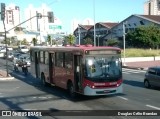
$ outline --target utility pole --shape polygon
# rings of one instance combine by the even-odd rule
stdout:
[[[7,43],[6,33],[5,20],[4,22],[5,18],[5,11],[6,11],[5,7],[5,3],[1,3],[1,20],[3,21],[4,31],[5,35],[4,36],[5,41],[6,53],[6,57],[7,58],[8,58],[8,54]],[[8,67],[8,61],[6,58],[6,62],[6,66],[7,78],[9,76]]]
[[[95,21],[95,0],[93,0],[93,10],[94,22],[94,46],[96,46],[96,34]]]
[[[126,36],[125,26],[126,22],[123,22],[123,58],[124,62],[123,65],[125,66],[126,65],[125,62],[125,43],[126,45],[125,40],[125,34]]]
[[[5,32],[5,41],[6,53],[6,66],[7,78],[9,76],[8,65],[8,59],[7,61],[8,55],[7,42],[6,33],[6,29],[5,24],[3,19],[4,30]]]
[[[80,25],[78,23],[78,30],[79,38],[78,36],[79,40],[79,46],[80,44]]]

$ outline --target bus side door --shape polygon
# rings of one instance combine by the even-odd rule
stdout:
[[[36,78],[40,78],[40,67],[39,64],[40,66],[39,61],[39,52],[36,51],[35,54],[35,68]]]
[[[55,66],[55,62],[54,64],[55,60],[54,57],[55,59],[54,53],[49,53],[49,79],[51,84],[56,83],[54,82],[55,72],[55,67],[54,69]]]
[[[74,55],[74,79],[75,91],[78,92],[82,91],[82,56],[80,55]]]

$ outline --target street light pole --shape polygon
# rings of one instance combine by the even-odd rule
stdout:
[[[98,34],[98,47],[99,45],[99,38],[100,36]]]
[[[95,24],[95,0],[93,0],[93,9],[94,21],[94,46],[96,46],[96,37]]]
[[[79,40],[79,46],[80,44],[80,27],[78,23],[78,30],[79,38],[78,36]]]
[[[7,61],[8,55],[7,42],[6,33],[6,29],[5,24],[3,19],[4,30],[5,34],[5,41],[6,53],[6,66],[7,78],[9,76],[8,65],[8,59]]]
[[[126,65],[125,62],[125,43],[126,45],[125,40],[125,33],[126,35],[125,28],[125,24],[127,23],[123,22],[123,58],[124,62],[123,65],[125,66]]]

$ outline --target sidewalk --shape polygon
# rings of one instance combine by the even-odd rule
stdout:
[[[158,61],[147,61],[133,62],[126,62],[124,66],[122,67],[127,68],[136,69],[147,70],[149,66],[150,67],[155,66],[160,66],[160,60],[156,60]]]
[[[11,76],[10,77],[10,73],[8,77],[7,74],[6,70],[4,70],[0,69],[0,80],[11,80],[15,78]]]

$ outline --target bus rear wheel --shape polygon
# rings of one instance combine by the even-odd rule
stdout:
[[[74,92],[74,88],[72,83],[70,82],[68,85],[68,89],[69,95],[71,98],[75,98],[76,97],[76,93]]]

